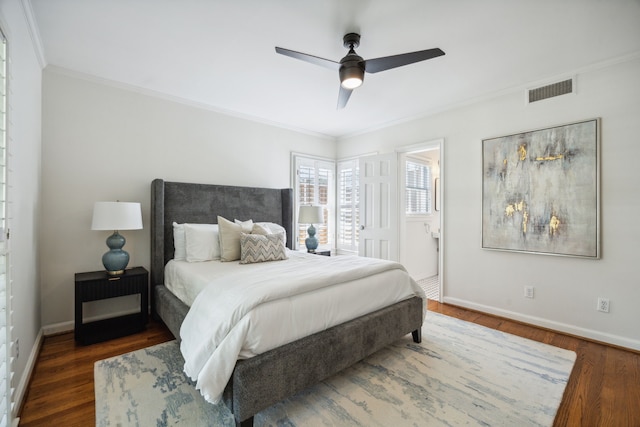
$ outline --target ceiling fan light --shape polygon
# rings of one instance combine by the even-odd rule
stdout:
[[[354,89],[362,85],[362,81],[360,78],[356,77],[351,77],[353,78],[348,78],[342,81],[341,84],[345,89]]]
[[[357,66],[353,66],[349,67],[344,66],[340,68],[340,79],[342,87],[346,89],[354,89],[358,87],[363,83],[364,75],[364,71],[361,67]]]

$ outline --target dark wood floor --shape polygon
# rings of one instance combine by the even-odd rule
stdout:
[[[516,322],[456,307],[429,301],[429,310],[577,352],[577,359],[555,421],[554,426],[621,426],[640,427],[640,354],[526,325]],[[95,361],[160,343],[173,338],[163,325],[151,321],[145,332],[89,346],[81,346],[76,344],[71,333],[45,338],[30,384],[21,413],[20,426],[91,426],[95,424],[95,410],[93,376],[93,366]]]

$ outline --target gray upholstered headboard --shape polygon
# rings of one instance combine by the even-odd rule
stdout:
[[[155,179],[151,185],[151,286],[162,284],[164,279],[164,266],[174,255],[172,222],[216,224],[218,215],[233,221],[234,219],[245,220],[251,219],[255,222],[272,222],[280,224],[285,228],[287,236],[287,247],[293,248],[293,189],[276,189],[200,184],[172,182],[166,182],[161,179]]]

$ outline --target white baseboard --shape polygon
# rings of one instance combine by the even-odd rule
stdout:
[[[44,325],[41,332],[44,336],[48,336],[62,333],[71,332],[74,330],[74,324],[73,320],[68,322],[64,322],[51,325]]]
[[[462,307],[526,323],[564,333],[633,350],[640,351],[640,340],[636,340],[629,338],[563,323],[498,308],[484,305],[452,297],[444,297],[443,302]]]
[[[36,338],[28,359],[26,362],[25,369],[19,383],[15,386],[14,402],[12,418],[15,426],[19,421],[17,412],[22,406],[24,397],[25,397],[32,373],[35,368],[37,360],[44,338],[43,330],[41,329]]]
[[[75,321],[69,321],[50,325],[46,325],[42,328],[45,336],[48,336],[73,331],[75,327]],[[117,317],[132,314],[139,313],[139,310],[133,309],[125,310],[87,318],[84,319],[84,323],[101,320],[113,317]]]

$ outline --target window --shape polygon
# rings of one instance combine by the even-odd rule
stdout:
[[[430,168],[427,164],[414,160],[406,160],[406,214],[413,215],[424,215],[432,213],[431,204],[431,173]]]
[[[334,202],[335,166],[334,161],[298,155],[293,155],[295,203],[294,207],[296,219],[300,205],[318,205],[323,207],[324,224],[314,224],[319,242],[319,246],[327,248],[333,247],[333,234],[335,226]],[[297,238],[298,248],[304,248],[308,224],[297,224]]]
[[[337,245],[337,249],[350,252],[358,252],[359,226],[359,163],[358,159],[352,159],[338,162],[337,175]]]
[[[7,196],[7,122],[6,114],[7,110],[7,70],[6,39],[0,29],[0,385],[0,427],[10,425],[12,417],[12,395],[13,391],[11,383],[12,358],[11,351],[11,330],[10,283],[7,272],[8,268],[8,243],[6,237],[8,237],[6,196]]]

